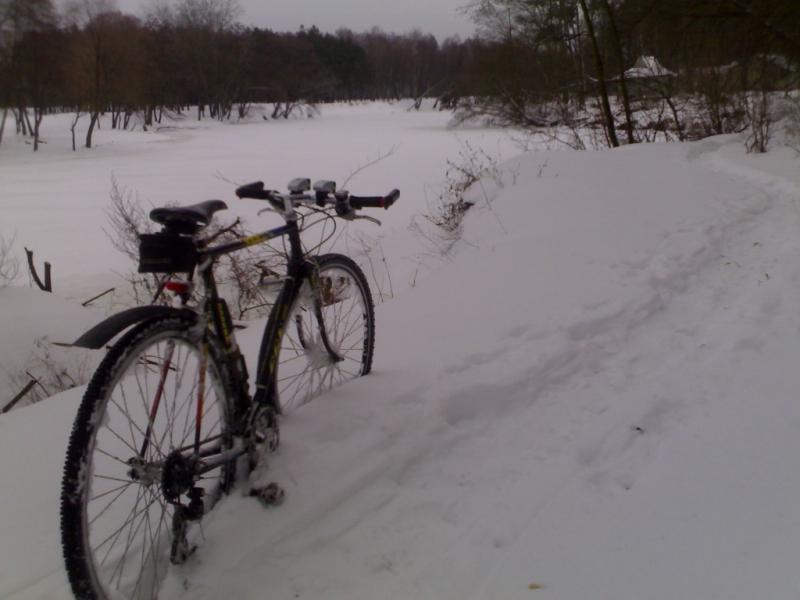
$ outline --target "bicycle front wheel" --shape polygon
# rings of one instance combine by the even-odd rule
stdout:
[[[346,381],[369,373],[372,363],[375,336],[374,305],[366,278],[358,265],[348,257],[337,254],[325,254],[314,259],[316,274],[310,281],[305,281],[296,295],[285,320],[281,318],[280,310],[273,311],[268,323],[258,362],[263,366],[268,356],[273,356],[271,371],[266,375],[271,378],[272,402],[278,412],[285,413],[302,405],[326,391]]]
[[[235,470],[234,461],[223,462],[206,470],[199,465],[232,448],[234,415],[227,399],[232,398],[214,343],[188,319],[171,317],[140,324],[118,341],[107,354],[87,388],[71,434],[62,484],[61,513],[62,544],[67,572],[75,596],[82,600],[152,600],[157,598],[171,564],[182,564],[193,550],[200,518],[232,484]]]

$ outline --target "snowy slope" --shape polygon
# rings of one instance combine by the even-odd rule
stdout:
[[[267,476],[287,487],[287,503],[271,511],[234,492],[206,522],[206,540],[193,561],[171,580],[165,598],[449,599],[794,599],[800,595],[800,514],[797,510],[800,464],[800,369],[800,239],[800,171],[796,155],[780,148],[766,157],[746,157],[735,138],[725,137],[689,145],[640,146],[596,153],[537,152],[510,161],[504,187],[486,181],[466,222],[463,242],[445,259],[377,309],[378,338],[374,373],[320,398],[284,419],[282,446]],[[0,598],[70,598],[59,556],[57,525],[58,472],[78,392],[0,418],[0,453],[4,483],[0,491]],[[394,263],[411,262],[419,249],[398,229],[385,239]],[[260,332],[256,324],[243,334],[243,346],[254,356]]]
[[[65,300],[56,295],[42,292],[36,288],[5,287],[0,289],[0,297],[2,337],[0,341],[0,407],[4,407],[24,386],[28,380],[27,371],[41,380],[45,388],[52,383],[52,372],[44,366],[43,362],[56,362],[61,365],[69,365],[71,375],[87,381],[97,364],[96,357],[89,357],[87,353],[50,346],[47,342],[70,343],[75,340],[75,330],[88,329],[104,317],[106,312],[101,306],[82,307],[79,303]],[[27,404],[28,397],[21,401],[21,405]],[[52,389],[48,389],[49,394],[54,393]]]

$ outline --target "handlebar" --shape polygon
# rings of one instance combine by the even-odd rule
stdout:
[[[363,197],[349,196],[350,205],[355,209],[366,208],[383,208],[388,210],[400,197],[400,192],[398,189],[394,189],[385,196],[381,197]]]
[[[266,200],[271,200],[271,192],[265,189],[264,182],[258,181],[238,187],[235,193],[237,197],[241,199],[248,198]]]
[[[294,194],[286,195],[276,191],[266,190],[263,182],[259,181],[241,186],[235,190],[236,196],[243,199],[247,198],[265,200],[269,201],[277,208],[284,208],[285,199],[291,199],[292,203],[315,203],[321,206],[328,204],[334,205],[341,216],[350,211],[346,209],[379,208],[388,209],[400,198],[400,191],[396,188],[384,196],[362,197],[350,195],[347,191],[327,192],[318,192],[314,195],[300,194]]]

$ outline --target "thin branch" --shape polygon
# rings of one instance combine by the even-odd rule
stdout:
[[[398,145],[394,145],[387,151],[383,153],[379,153],[377,157],[362,165],[357,168],[348,175],[341,184],[341,189],[346,189],[348,183],[360,173],[369,168],[379,163],[395,154],[399,147]]]

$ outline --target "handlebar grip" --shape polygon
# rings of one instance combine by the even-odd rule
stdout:
[[[237,188],[235,193],[238,198],[246,198],[266,200],[270,200],[270,192],[266,190],[263,182],[260,181],[244,185]]]
[[[356,209],[367,208],[382,208],[387,209],[395,203],[400,198],[400,192],[398,189],[394,189],[384,197],[364,197],[350,196],[349,201],[351,206]]]

